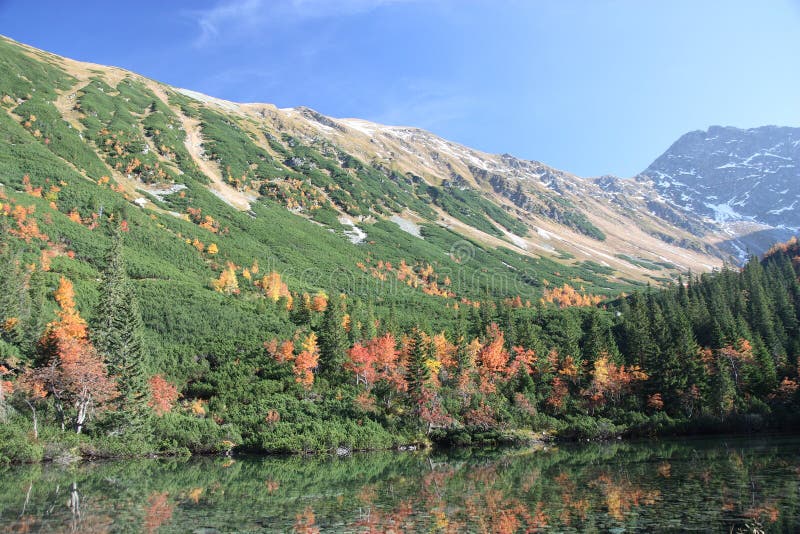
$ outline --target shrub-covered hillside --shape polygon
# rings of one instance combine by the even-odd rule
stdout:
[[[777,425],[796,406],[798,294],[790,247],[776,250],[763,265],[753,260],[741,273],[727,271],[603,304],[636,285],[604,262],[524,253],[510,236],[525,236],[529,227],[510,210],[455,179],[440,184],[360,159],[322,138],[312,142],[191,98],[149,80],[116,70],[66,69],[60,59],[0,39],[0,374],[0,462],[59,456],[228,451],[232,448],[273,452],[386,447],[413,442],[462,443],[526,439],[542,432],[592,436],[685,429],[716,424]],[[588,219],[571,216],[599,240]],[[472,229],[442,223],[442,213]]]

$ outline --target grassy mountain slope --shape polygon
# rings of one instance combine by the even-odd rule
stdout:
[[[170,295],[160,302],[156,294],[176,283],[185,289],[189,301],[220,301],[208,285],[230,260],[240,273],[254,262],[282,274],[292,292],[339,291],[391,300],[393,304],[438,307],[442,298],[451,303],[518,295],[524,300],[537,301],[545,284],[582,286],[591,293],[613,294],[639,279],[664,279],[676,264],[696,266],[712,259],[681,249],[681,262],[630,259],[645,255],[635,248],[612,254],[598,251],[616,214],[607,211],[598,229],[569,198],[536,196],[522,191],[512,192],[495,177],[463,179],[464,163],[443,163],[457,178],[440,179],[441,158],[432,168],[400,162],[393,167],[363,149],[363,126],[347,127],[308,110],[280,110],[264,105],[237,105],[182,92],[122,70],[75,62],[5,40],[0,43],[3,150],[0,154],[0,184],[18,202],[37,206],[34,217],[51,232],[50,240],[77,253],[63,268],[79,270],[90,280],[107,243],[101,232],[87,228],[112,213],[130,222],[131,273],[152,300],[148,320],[172,323]],[[380,261],[397,265],[402,261],[418,271],[433,267],[434,277],[407,285],[373,268]],[[250,313],[246,298],[220,307]],[[320,125],[344,137],[312,135],[309,128]],[[42,196],[23,199],[14,196],[25,189],[44,192]],[[199,250],[213,243],[220,251],[212,256]],[[397,223],[419,230],[420,238],[402,229]]]
[[[644,198],[613,195],[599,185],[533,162],[484,154],[448,142],[420,130],[380,126],[353,119],[334,120],[304,108],[285,110],[262,104],[234,104],[165,85],[119,69],[74,62],[0,38],[0,279],[5,285],[0,293],[0,365],[14,373],[41,367],[44,348],[36,342],[56,315],[51,295],[64,276],[74,283],[78,310],[95,330],[99,288],[116,227],[123,231],[126,272],[141,309],[148,376],[165,375],[184,396],[182,409],[152,421],[148,440],[159,449],[223,450],[223,441],[267,451],[321,450],[334,446],[381,447],[427,434],[418,424],[469,429],[480,439],[495,439],[498,428],[573,428],[584,423],[556,421],[550,415],[596,414],[578,377],[570,384],[575,403],[547,403],[561,389],[559,368],[588,378],[592,361],[612,356],[634,359],[614,348],[615,315],[592,306],[602,299],[650,282],[669,282],[682,269],[705,270],[720,263],[713,249],[667,217],[655,215]],[[348,349],[380,339],[381,335],[394,336],[392,361],[380,370],[384,375],[362,394],[368,379],[344,374]],[[540,356],[541,373],[488,369],[492,357],[519,366],[532,353],[513,351],[524,346]],[[296,362],[311,358],[318,333],[322,358],[308,385]],[[288,365],[271,340],[290,345],[294,364]],[[640,391],[625,406],[639,411],[646,399]],[[52,396],[42,410],[47,421],[56,421]],[[618,428],[605,421],[587,435]],[[553,303],[580,306],[561,312]],[[464,379],[455,384],[456,367]]]

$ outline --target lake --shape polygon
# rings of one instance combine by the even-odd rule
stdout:
[[[0,531],[7,532],[304,532],[473,532],[511,533],[541,530],[556,532],[644,532],[677,530],[749,532],[759,527],[768,532],[800,532],[800,438],[720,438],[550,445],[536,449],[462,450],[446,452],[389,452],[361,453],[346,457],[250,457],[98,462],[70,466],[44,465],[8,467],[0,470]]]

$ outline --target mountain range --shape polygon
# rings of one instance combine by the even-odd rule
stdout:
[[[0,89],[6,124],[0,130],[10,142],[10,129],[21,127],[61,165],[94,184],[110,181],[133,209],[180,218],[190,218],[188,197],[202,186],[231,209],[256,216],[254,205],[276,204],[358,247],[378,238],[376,228],[388,227],[422,241],[436,227],[475,246],[547,263],[538,277],[588,284],[602,292],[618,285],[667,281],[683,270],[703,271],[742,260],[748,252],[761,253],[774,241],[796,232],[800,219],[795,208],[799,192],[795,163],[800,155],[800,129],[770,127],[747,130],[718,127],[686,134],[640,174],[630,180],[616,177],[583,178],[536,161],[480,152],[413,127],[386,126],[359,119],[334,119],[304,107],[281,109],[269,104],[239,104],[162,84],[125,70],[73,61],[3,38]],[[18,163],[4,171],[0,181],[15,188],[25,174],[38,181],[34,167]],[[451,238],[431,258],[424,254],[410,260],[436,261],[443,255],[458,256]],[[559,266],[576,270],[569,275],[561,274]],[[62,210],[89,208],[75,204]]]
[[[454,143],[420,129],[329,117],[308,108],[236,103],[166,85],[122,69],[74,61],[2,38],[0,48],[0,420],[0,461],[190,453],[349,451],[407,446],[528,443],[547,436],[605,438],[619,435],[796,428],[800,342],[800,245],[791,239],[738,269],[722,269],[770,246],[775,235],[795,233],[797,130],[768,127],[750,130],[717,127],[686,135],[635,178],[584,177],[507,154],[490,154]]]
[[[760,253],[774,241],[783,240],[797,232],[800,227],[800,212],[796,209],[800,200],[800,172],[796,164],[800,159],[800,128],[768,126],[749,129],[713,126],[706,131],[690,132],[683,136],[636,178],[638,182],[647,183],[656,190],[671,207],[713,222],[714,226],[733,237],[729,244],[740,258],[745,252]]]

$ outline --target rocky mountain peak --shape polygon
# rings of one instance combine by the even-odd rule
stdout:
[[[639,181],[651,181],[656,189],[674,205],[719,222],[747,221],[776,227],[796,229],[800,224],[800,182],[800,128],[770,126],[748,129],[713,126],[705,131],[694,131],[684,135],[637,177]]]

